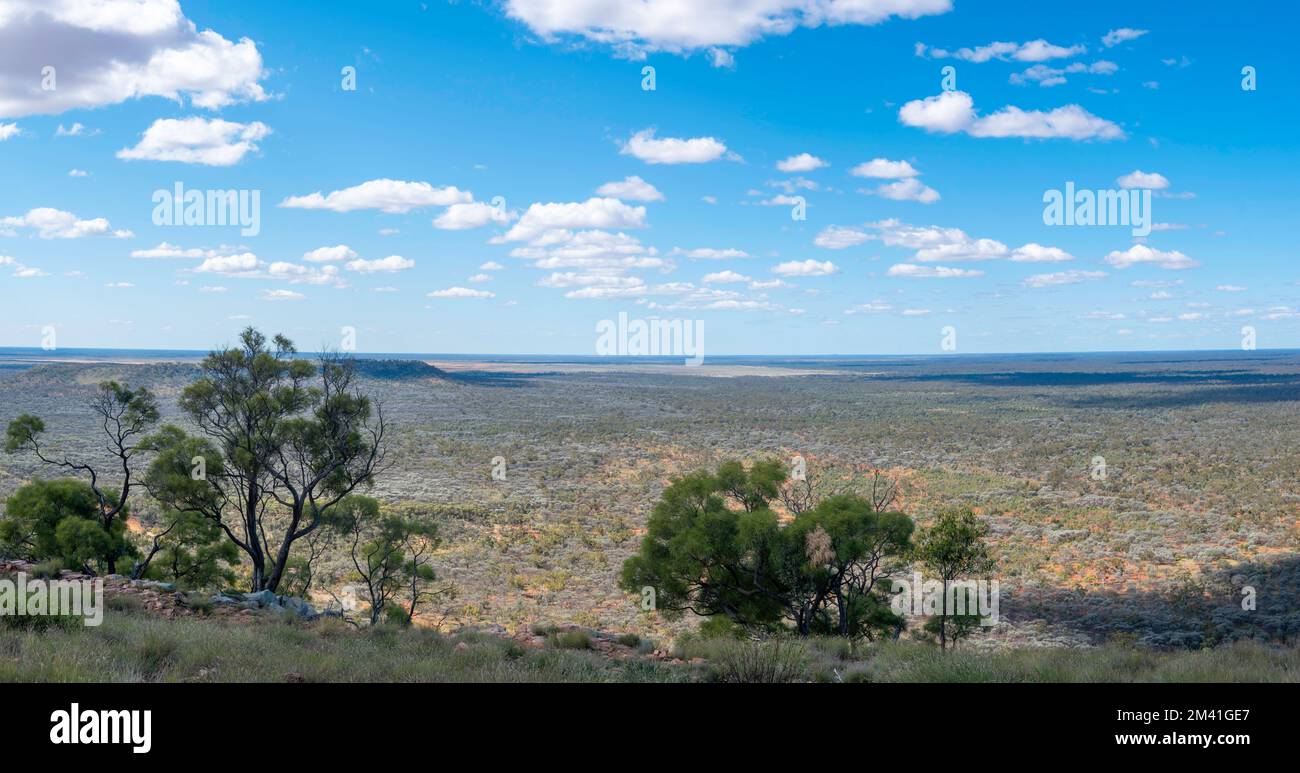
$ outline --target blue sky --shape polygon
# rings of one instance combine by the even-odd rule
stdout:
[[[1237,348],[1248,325],[1261,348],[1300,347],[1300,276],[1295,245],[1298,92],[1293,40],[1298,13],[1290,3],[1091,3],[1079,5],[958,0],[734,0],[713,3],[512,0],[508,2],[320,4],[144,0],[140,5],[0,0],[0,326],[0,346],[40,346],[42,328],[55,326],[60,347],[207,348],[230,341],[244,324],[286,333],[306,349],[338,345],[341,327],[355,327],[360,351],[593,354],[599,320],[629,317],[703,320],[708,354],[937,353],[949,325],[961,352]],[[1070,182],[1082,189],[1151,189],[1152,234],[1135,238],[1129,226],[1045,226],[1043,195]],[[155,225],[153,193],[181,182],[186,189],[260,191],[260,231],[253,236],[227,225]],[[1244,66],[1256,68],[1256,90],[1242,89]],[[654,67],[655,90],[643,89],[643,67]],[[355,91],[344,88],[344,67],[355,67]],[[792,219],[796,195],[804,199],[806,219]],[[42,89],[45,66],[55,67],[53,89]]]

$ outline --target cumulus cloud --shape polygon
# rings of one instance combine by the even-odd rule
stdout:
[[[887,276],[893,277],[912,278],[969,278],[981,276],[985,273],[978,270],[955,268],[940,266],[925,266],[914,264],[903,263],[891,266],[887,272]]]
[[[302,300],[306,297],[301,293],[289,290],[280,289],[278,290],[264,290],[260,292],[258,296],[260,300],[275,302],[284,301],[297,301]]]
[[[745,283],[753,281],[751,277],[746,276],[730,270],[723,271],[706,274],[701,281],[706,284],[716,284]]]
[[[135,147],[118,150],[116,157],[127,160],[171,161],[212,166],[231,166],[242,160],[248,153],[257,151],[256,142],[270,134],[270,128],[259,122],[244,124],[217,119],[192,117],[184,119],[158,119],[147,129]]]
[[[1106,140],[1124,138],[1124,132],[1115,124],[1092,114],[1077,105],[1068,105],[1048,111],[1031,110],[1026,111],[1014,106],[1007,106],[996,112],[985,116],[978,115],[970,95],[961,91],[945,91],[938,95],[906,103],[899,109],[899,120],[903,124],[939,133],[963,132],[975,137],[1011,137],[1045,139],[1050,138],[1064,138],[1078,140],[1099,139]]]
[[[260,268],[261,263],[255,254],[248,252],[229,255],[219,255],[206,258],[194,271],[198,273],[210,273],[235,276],[244,275],[251,275]]]
[[[130,254],[131,258],[155,259],[190,258],[194,259],[211,257],[230,254],[234,252],[234,248],[224,247],[217,249],[185,248],[165,242],[153,248],[133,250]]]
[[[1123,189],[1143,189],[1162,190],[1169,187],[1170,181],[1159,173],[1148,173],[1140,170],[1136,170],[1117,179],[1117,184]]]
[[[357,258],[357,253],[346,245],[341,244],[333,246],[325,246],[314,249],[302,255],[302,260],[313,263],[330,263]]]
[[[179,102],[186,98],[197,107],[215,109],[238,101],[259,101],[268,98],[259,82],[263,76],[262,57],[253,41],[245,37],[235,43],[212,30],[201,30],[184,15],[177,0],[6,0],[0,7],[0,63],[0,118],[45,114],[117,104],[133,98],[156,96]],[[56,64],[54,89],[41,88],[42,66]]]
[[[408,259],[397,255],[393,255],[380,259],[369,260],[361,259],[353,260],[345,264],[346,270],[363,273],[377,273],[381,272],[388,273],[411,269],[416,265],[414,260]]]
[[[8,140],[22,133],[17,123],[4,123],[0,122],[0,141]]]
[[[665,197],[655,187],[638,176],[628,176],[623,181],[614,181],[603,184],[597,190],[598,196],[614,198],[631,201],[662,201]]]
[[[655,138],[655,129],[649,128],[637,132],[622,146],[621,153],[632,156],[650,164],[676,164],[712,162],[722,157],[727,151],[725,144],[711,136],[686,139],[676,138]]]
[[[16,229],[23,228],[33,229],[38,237],[44,239],[69,239],[100,235],[110,235],[116,238],[127,238],[133,235],[130,231],[121,230],[113,231],[108,220],[102,217],[84,220],[69,212],[47,207],[30,209],[25,215],[0,218],[0,235],[16,235]]]
[[[1113,47],[1124,42],[1136,39],[1148,33],[1148,30],[1128,28],[1119,28],[1108,31],[1102,38],[1102,42],[1105,47]]]
[[[1105,261],[1116,268],[1121,269],[1143,264],[1152,264],[1164,269],[1179,270],[1194,268],[1200,264],[1195,260],[1178,251],[1161,251],[1150,247],[1144,244],[1136,244],[1124,251],[1112,251],[1105,257]]]
[[[594,228],[640,228],[645,226],[646,207],[627,205],[619,199],[605,197],[601,198],[593,197],[583,202],[533,203],[502,238],[506,241],[525,241],[534,239],[551,230]]]
[[[434,291],[427,293],[427,297],[434,298],[470,298],[479,299],[496,297],[494,293],[487,291],[454,286],[446,289]]]
[[[443,213],[433,220],[434,227],[444,230],[463,230],[480,227],[492,223],[504,225],[515,219],[517,214],[506,210],[502,207],[494,206],[484,202],[464,202],[450,205]]]
[[[771,271],[781,276],[792,277],[813,277],[830,275],[838,272],[838,267],[830,261],[818,261],[810,259],[802,261],[787,261],[772,267]]]
[[[324,195],[318,191],[307,195],[286,197],[278,206],[287,208],[310,209],[323,209],[338,212],[346,212],[364,209],[375,209],[388,213],[401,214],[416,209],[433,206],[448,207],[458,203],[467,203],[473,200],[472,195],[453,186],[435,187],[427,182],[404,181],[382,178],[369,181]]]
[[[778,162],[776,166],[779,171],[790,173],[799,173],[812,171],[829,166],[827,161],[805,152],[788,157]]]
[[[817,234],[814,240],[814,245],[828,249],[843,249],[856,246],[875,237],[873,235],[857,229],[832,225],[827,227]]]
[[[1118,66],[1114,62],[1100,60],[1088,65],[1079,62],[1073,63],[1063,68],[1055,68],[1040,64],[1032,66],[1021,72],[1011,74],[1008,79],[1012,84],[1022,85],[1036,81],[1040,87],[1049,87],[1063,84],[1067,82],[1066,74],[1088,74],[1111,75],[1118,71]]]
[[[940,199],[940,194],[934,189],[926,185],[916,178],[909,178],[878,186],[874,191],[875,195],[892,200],[909,200],[924,203],[932,203]]]
[[[733,248],[698,248],[690,249],[674,248],[671,254],[684,256],[694,260],[716,260],[738,258],[747,258],[751,256],[745,251]]]
[[[850,170],[851,174],[858,177],[888,179],[912,178],[920,174],[907,160],[895,161],[883,158],[877,158],[861,163]]]
[[[1106,272],[1100,271],[1072,270],[1068,271],[1033,275],[1022,281],[1026,287],[1037,288],[1081,283],[1086,281],[1100,279],[1107,276]]]
[[[953,58],[974,63],[981,63],[996,59],[1005,61],[1040,62],[1058,58],[1067,58],[1086,52],[1086,47],[1082,45],[1061,46],[1052,44],[1042,38],[1024,43],[1012,42],[995,42],[984,46],[966,47],[952,51],[917,43],[915,51],[918,56],[928,56],[936,59]]]
[[[545,42],[560,42],[574,38],[612,47],[617,55],[639,59],[648,52],[661,51],[684,54],[723,47],[742,47],[766,36],[783,36],[800,27],[817,27],[823,25],[875,25],[893,17],[912,19],[927,15],[944,13],[952,9],[951,0],[726,0],[722,2],[681,2],[677,0],[644,0],[640,2],[571,2],[567,0],[506,0],[506,15],[521,22]],[[715,66],[729,64],[730,54],[719,59],[718,51],[710,51]]]
[[[1013,262],[1064,262],[1073,260],[1074,256],[1062,249],[1055,247],[1048,247],[1035,243],[1028,243],[1010,253],[1009,260]]]

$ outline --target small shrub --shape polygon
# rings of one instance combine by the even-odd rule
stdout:
[[[641,642],[639,635],[632,633],[622,633],[617,638],[617,642],[621,645],[632,648],[638,647]]]
[[[63,568],[63,562],[57,558],[53,558],[34,565],[30,572],[31,577],[45,580],[58,579]]]
[[[552,647],[560,649],[591,649],[591,637],[587,632],[578,630],[553,633],[548,638],[548,642]]]
[[[809,657],[806,648],[800,643],[778,639],[759,642],[749,641],[724,641],[714,646],[710,666],[709,676],[714,681],[729,683],[781,683],[807,681],[809,677]]]

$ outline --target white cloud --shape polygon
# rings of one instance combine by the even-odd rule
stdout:
[[[1150,31],[1130,28],[1119,28],[1108,31],[1101,39],[1104,46],[1109,48],[1127,41],[1136,39],[1148,33]]]
[[[227,288],[223,286],[204,286],[199,288],[199,292],[210,294],[220,294],[228,292]]]
[[[21,134],[21,131],[17,123],[0,123],[0,141],[5,141]]]
[[[1028,243],[1010,253],[1009,260],[1013,262],[1066,262],[1074,259],[1073,255],[1057,247],[1047,247],[1034,243]]]
[[[900,123],[933,132],[944,133],[964,132],[974,137],[1060,138],[1080,140],[1093,139],[1121,139],[1125,134],[1116,124],[1096,116],[1077,105],[1068,105],[1048,111],[1026,111],[1014,106],[1007,106],[996,112],[982,117],[978,117],[970,95],[961,91],[946,91],[938,95],[906,103],[899,110]]]
[[[427,297],[434,298],[474,298],[478,299],[495,297],[495,294],[487,291],[473,289],[456,286],[441,290],[434,291],[427,293]]]
[[[838,267],[830,261],[818,261],[810,259],[802,261],[787,261],[772,267],[771,271],[781,276],[792,277],[806,277],[827,276],[838,272]]]
[[[624,144],[620,152],[626,155],[631,155],[649,164],[666,164],[705,163],[714,161],[723,156],[727,151],[725,144],[711,136],[686,139],[676,138],[655,139],[655,129],[649,128],[637,132]]]
[[[131,258],[152,259],[193,258],[205,258],[229,254],[235,250],[229,248],[215,249],[183,248],[164,241],[154,248],[133,250],[130,254]]]
[[[886,276],[908,278],[969,278],[981,276],[985,273],[977,270],[954,268],[939,266],[925,266],[904,263],[891,266]]]
[[[1247,290],[1247,287],[1237,285],[1223,284],[1215,287],[1215,291],[1228,292],[1242,292]]]
[[[503,270],[505,266],[494,261],[487,261],[479,266],[479,269],[485,271],[498,271]]]
[[[873,314],[885,313],[893,308],[892,305],[880,300],[874,300],[864,304],[858,304],[842,312],[846,315]]]
[[[130,282],[120,281],[118,282],[114,282],[106,283],[104,286],[109,289],[130,289],[136,286]]]
[[[778,162],[776,166],[779,171],[790,173],[799,173],[812,171],[829,166],[829,162],[805,152],[788,157]]]
[[[117,238],[124,238],[131,232],[123,231],[112,231],[109,221],[105,217],[83,220],[72,213],[52,208],[44,207],[30,210],[24,215],[0,218],[0,235],[14,235],[14,228],[30,228],[35,230],[38,237],[44,239],[68,239],[109,234]]]
[[[281,261],[270,263],[267,269],[267,273],[270,278],[286,280],[293,284],[332,285],[339,287],[344,286],[337,266],[329,265],[320,267],[308,266]]]
[[[69,177],[80,178],[89,176],[89,173],[83,170],[78,169],[74,168],[69,171],[68,175]]]
[[[895,161],[883,158],[875,158],[870,161],[861,163],[850,170],[851,174],[858,177],[888,179],[895,179],[915,177],[920,174],[907,160]]]
[[[1144,189],[1161,190],[1170,186],[1169,180],[1159,173],[1148,173],[1140,170],[1136,170],[1117,179],[1117,184],[1123,189]]]
[[[414,260],[408,259],[397,255],[393,255],[380,259],[368,260],[360,259],[349,261],[345,266],[346,270],[363,273],[394,272],[411,269],[416,265]]]
[[[1081,283],[1086,281],[1100,279],[1107,276],[1106,272],[1098,271],[1072,270],[1068,271],[1033,275],[1022,281],[1026,287],[1037,288]]]
[[[746,276],[730,270],[723,271],[706,274],[701,281],[706,284],[718,284],[745,283],[753,281],[751,277]]]
[[[314,249],[304,254],[302,258],[305,262],[318,263],[328,263],[354,259],[358,254],[346,245],[340,244],[333,246],[325,246]]]
[[[1086,47],[1082,45],[1063,46],[1051,44],[1042,38],[1024,43],[1010,42],[995,42],[984,46],[966,47],[952,51],[927,46],[917,43],[915,52],[919,56],[929,56],[933,58],[953,58],[974,63],[981,63],[996,59],[1006,61],[1039,62],[1057,58],[1067,58],[1086,52]]]
[[[661,51],[684,54],[723,46],[742,47],[769,35],[785,36],[797,28],[842,25],[875,25],[895,16],[908,19],[948,12],[952,7],[951,0],[727,0],[723,2],[682,2],[678,0],[644,0],[640,2],[572,2],[568,0],[506,0],[506,15],[521,22],[545,42],[560,42],[571,36],[612,47],[619,56],[642,59],[647,52]],[[720,62],[713,52],[715,67]]]
[[[912,308],[907,308],[901,312],[903,316],[924,316],[932,313],[930,309]]]
[[[279,207],[306,209],[325,209],[337,212],[346,212],[364,209],[376,209],[388,213],[400,214],[416,209],[433,206],[449,206],[459,203],[467,203],[473,200],[472,195],[453,186],[437,188],[427,182],[403,181],[381,178],[322,195],[319,191],[302,196],[290,196],[280,203]]]
[[[891,183],[879,185],[875,190],[875,194],[891,200],[910,200],[928,204],[940,200],[940,194],[934,189],[926,185],[916,178],[909,178]]]
[[[294,291],[280,289],[282,290],[264,290],[260,292],[258,297],[262,300],[275,302],[282,301],[297,301],[302,300],[306,297],[301,293]]]
[[[79,122],[74,122],[71,126],[66,128],[60,123],[57,128],[55,134],[56,137],[71,137],[87,135],[95,135],[100,134],[98,130],[90,130]]]
[[[747,258],[751,256],[745,251],[733,248],[698,248],[687,250],[675,247],[671,254],[678,255],[683,255],[691,259],[715,260],[739,258]]]
[[[665,197],[655,187],[638,176],[628,176],[624,180],[605,183],[597,189],[597,194],[603,197],[608,197],[631,201],[662,201]]]
[[[1009,77],[1009,82],[1016,85],[1022,85],[1032,82],[1037,82],[1040,87],[1049,87],[1063,84],[1067,82],[1065,75],[1081,73],[1105,75],[1111,75],[1118,71],[1118,66],[1114,62],[1099,60],[1089,65],[1077,62],[1062,68],[1055,68],[1040,64],[1032,66],[1019,73],[1012,73]]]
[[[1154,249],[1144,244],[1136,244],[1125,251],[1112,251],[1105,257],[1105,261],[1118,269],[1122,269],[1141,264],[1154,264],[1161,268],[1175,270],[1189,269],[1198,266],[1198,262],[1178,251],[1162,251]]]
[[[479,283],[489,281],[493,278],[490,274],[482,273],[472,275],[467,278],[467,281],[474,283]]]
[[[832,225],[827,227],[818,233],[814,240],[814,245],[828,249],[843,249],[855,246],[874,238],[872,235],[856,229]]]
[[[0,83],[26,83],[40,77],[42,64],[57,64],[55,88],[0,88],[0,118],[61,113],[68,110],[100,107],[146,96],[156,96],[180,103],[186,96],[194,106],[212,110],[237,101],[258,101],[268,98],[259,82],[263,75],[262,58],[254,42],[246,37],[234,43],[212,30],[201,30],[185,17],[177,0],[6,0],[0,7],[0,50],[14,53],[0,59]]]
[[[207,257],[194,271],[198,273],[212,273],[226,275],[246,275],[257,270],[262,264],[254,253],[245,252],[237,254]]]
[[[171,161],[212,166],[230,166],[239,162],[247,153],[257,151],[258,147],[255,143],[268,135],[271,129],[261,122],[244,124],[217,119],[192,117],[184,119],[158,119],[145,131],[137,146],[120,150],[115,154],[119,158],[129,160]]]
[[[644,228],[646,210],[645,206],[632,206],[614,198],[598,198],[592,197],[584,202],[550,203],[533,203],[514,226],[502,238],[506,241],[533,240],[547,231],[558,229],[596,228]]]
[[[463,202],[450,205],[443,213],[433,220],[434,227],[444,230],[462,230],[480,227],[489,223],[505,224],[515,219],[517,214],[483,202]]]

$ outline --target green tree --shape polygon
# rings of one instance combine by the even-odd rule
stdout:
[[[917,548],[916,557],[928,573],[941,580],[944,602],[940,607],[940,615],[926,623],[926,629],[937,634],[942,649],[947,649],[950,638],[954,645],[979,625],[979,615],[950,615],[947,602],[949,591],[954,582],[962,578],[991,571],[993,566],[986,541],[988,526],[968,509],[942,511],[933,525],[924,531]]]
[[[332,509],[357,488],[370,486],[377,471],[383,466],[386,427],[380,407],[360,392],[355,383],[355,365],[350,359],[323,354],[316,365],[298,358],[292,342],[278,334],[271,342],[251,327],[242,332],[239,346],[210,353],[201,364],[201,377],[183,391],[179,406],[200,431],[195,438],[172,426],[158,432],[152,446],[160,453],[158,468],[150,471],[150,491],[169,509],[200,514],[215,523],[248,559],[252,590],[277,590],[290,561],[294,543],[316,531]]]
[[[36,481],[20,487],[6,502],[6,518],[0,521],[0,540],[7,552],[35,561],[57,559],[66,567],[90,573],[109,572],[118,560],[135,555],[135,548],[127,537],[123,518],[111,520],[107,525],[99,518],[100,494],[84,482],[74,479],[58,479],[47,481]]]
[[[379,503],[370,497],[350,496],[343,500],[330,516],[330,524],[346,541],[353,568],[353,579],[362,582],[369,602],[369,621],[372,625],[384,619],[410,626],[419,606],[454,593],[451,585],[437,586],[437,575],[431,563],[431,556],[440,543],[436,524],[428,520],[381,513]]]
[[[96,500],[95,518],[106,536],[100,543],[105,552],[94,559],[109,573],[117,572],[117,559],[123,557],[114,534],[120,534],[130,494],[134,485],[133,470],[137,455],[146,448],[142,441],[160,417],[156,401],[150,390],[143,387],[133,390],[114,381],[99,383],[89,405],[106,438],[110,460],[108,465],[120,479],[118,486],[110,486],[105,466],[83,460],[75,460],[44,447],[40,441],[46,425],[39,417],[24,413],[7,425],[4,449],[6,453],[29,452],[45,464],[86,477]],[[97,540],[92,533],[79,527],[75,530],[86,540],[80,549],[88,549]]]
[[[841,494],[811,503],[785,527],[770,506],[781,490],[787,471],[778,460],[763,460],[747,469],[736,460],[723,463],[715,474],[702,470],[672,482],[653,509],[639,554],[624,563],[619,585],[639,596],[647,586],[654,589],[655,607],[671,617],[688,611],[705,616],[724,616],[735,624],[752,629],[772,629],[788,625],[802,635],[830,633],[851,637],[874,636],[886,630],[901,630],[902,620],[890,612],[881,582],[909,549],[913,522],[902,513],[878,511],[870,500],[854,494]]]
[[[152,548],[142,564],[139,574],[150,579],[170,582],[185,588],[205,588],[218,585],[229,586],[235,583],[234,566],[239,562],[239,553],[235,545],[226,538],[217,524],[197,513],[175,512],[166,515],[167,528],[153,538]]]

